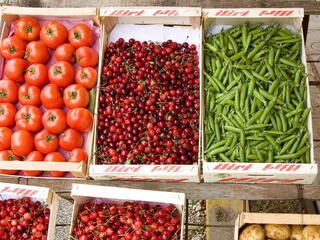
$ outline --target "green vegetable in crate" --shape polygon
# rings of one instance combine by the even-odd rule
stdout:
[[[246,23],[222,31],[218,34],[208,36],[204,44],[205,62],[205,68],[204,72],[205,82],[205,156],[207,161],[244,162],[310,163],[310,147],[307,121],[310,111],[307,107],[307,91],[305,67],[301,60],[301,36],[275,23],[265,27],[260,24],[252,24]]]

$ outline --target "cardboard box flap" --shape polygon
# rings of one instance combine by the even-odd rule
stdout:
[[[28,197],[37,198],[46,200],[50,202],[51,195],[48,188],[38,187],[26,185],[12,184],[4,183],[0,183],[0,194],[3,194],[15,196]]]
[[[155,191],[135,189],[125,188],[112,187],[91,185],[77,184],[73,184],[72,189],[71,195],[73,198],[79,196],[86,197],[103,198],[119,200],[145,201],[150,202],[173,203],[171,204],[185,205],[185,194],[183,193],[169,192]],[[129,195],[130,199],[127,199]]]

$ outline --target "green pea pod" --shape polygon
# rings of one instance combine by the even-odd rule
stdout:
[[[222,153],[228,150],[228,147],[227,146],[224,146],[217,148],[207,153],[206,157],[211,157],[220,153]]]
[[[277,98],[275,97],[274,96],[273,100],[270,101],[267,105],[267,106],[264,111],[260,118],[260,123],[264,123],[265,119],[267,116],[267,115],[271,110],[274,106],[276,102]]]
[[[298,149],[302,148],[306,143],[309,139],[309,132],[306,132],[301,139],[301,140],[298,146]]]
[[[209,74],[204,71],[205,72],[203,72],[205,76],[209,81],[211,85],[215,90],[216,92],[220,92],[220,90],[218,86],[211,76]]]
[[[225,154],[221,153],[219,153],[219,157],[223,160],[221,161],[227,162],[231,162],[231,161]]]
[[[280,56],[281,50],[282,49],[278,48],[275,55],[274,62],[275,64],[278,63]]]
[[[272,46],[271,48],[268,55],[268,63],[272,68],[274,66],[274,62],[275,54],[274,49]]]
[[[283,111],[280,111],[279,114],[281,121],[282,130],[285,132],[285,130],[286,132],[288,128],[287,119]]]
[[[213,53],[217,53],[218,51],[218,49],[213,46],[212,45],[208,43],[204,43],[204,47],[209,50],[213,52]]]
[[[296,137],[293,138],[284,145],[281,150],[279,154],[281,155],[282,154],[286,153],[292,145],[296,140]]]
[[[210,146],[205,152],[206,153],[211,151],[215,149],[225,145],[227,141],[228,140],[223,139],[225,140],[222,140]]]
[[[243,24],[242,27],[242,43],[244,47],[248,45],[247,44],[248,33],[246,24]]]
[[[249,126],[254,123],[260,118],[263,113],[263,109],[261,109],[257,112],[248,120],[247,125]]]
[[[214,127],[217,141],[220,141],[221,139],[220,126],[219,128],[218,120],[219,119],[215,118],[214,123]]]
[[[270,148],[268,152],[268,158],[266,162],[267,163],[273,163],[274,157],[273,153],[274,153],[272,148]]]
[[[267,41],[263,41],[259,43],[248,55],[248,59],[252,59],[258,52],[259,51],[265,46],[266,42]]]
[[[295,159],[299,157],[305,153],[305,152],[309,150],[310,146],[308,145],[306,146],[305,146],[298,151],[294,153],[290,154],[282,155],[278,155],[274,157],[274,159],[279,160],[286,160]]]
[[[276,151],[277,153],[281,151],[280,145],[275,141],[273,137],[267,135],[265,136],[266,138]]]
[[[229,126],[225,126],[224,128],[229,131],[236,132],[234,133],[239,133],[240,135],[241,129],[235,127]]]
[[[297,67],[297,64],[294,62],[286,58],[280,57],[279,61],[282,63],[293,67]]]
[[[212,71],[211,64],[211,59],[209,55],[206,55],[205,58],[205,64],[206,70],[211,71]]]

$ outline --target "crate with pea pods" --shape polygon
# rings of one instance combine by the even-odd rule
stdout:
[[[204,19],[204,88],[203,92],[204,104],[204,114],[202,144],[203,173],[205,182],[246,183],[281,183],[308,184],[312,183],[317,174],[317,166],[314,161],[311,115],[311,110],[305,52],[303,41],[302,29],[303,9],[203,9]]]

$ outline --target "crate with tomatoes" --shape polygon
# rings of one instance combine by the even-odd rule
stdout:
[[[0,106],[0,174],[39,177],[85,177],[87,173],[87,163],[91,156],[91,149],[93,141],[93,116],[99,54],[100,31],[96,15],[96,9],[64,9],[63,13],[54,9],[40,9],[8,7],[3,10],[2,19],[4,23],[0,47],[1,55]],[[56,17],[58,13],[63,15]]]

